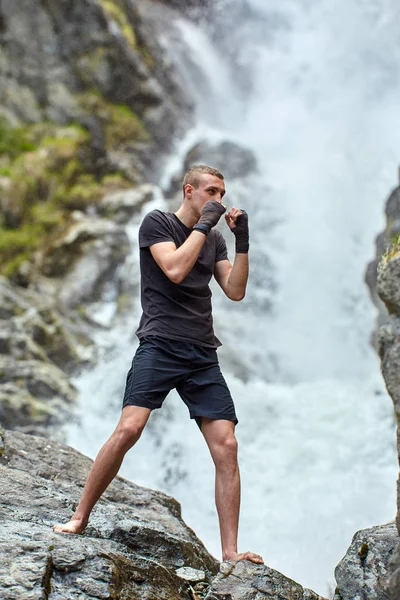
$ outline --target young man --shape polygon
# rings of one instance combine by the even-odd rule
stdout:
[[[231,208],[225,216],[226,223],[235,236],[236,250],[233,266],[228,259],[225,240],[215,226],[226,209],[222,202],[225,191],[223,174],[211,167],[201,165],[190,168],[184,177],[183,186],[184,196],[182,204],[175,214],[155,210],[146,215],[139,231],[141,279],[141,296],[143,312],[137,333],[140,343],[128,373],[121,418],[114,432],[100,451],[89,474],[80,502],[74,515],[67,524],[53,527],[56,532],[81,533],[85,528],[94,505],[118,472],[125,454],[138,440],[153,409],[159,408],[169,391],[175,387],[189,409],[190,417],[195,419],[207,443],[216,468],[215,495],[220,528],[223,560],[250,560],[257,563],[263,563],[261,556],[250,552],[238,553],[237,544],[240,497],[240,478],[237,457],[237,442],[233,431],[237,422],[233,401],[219,367],[216,350],[220,343],[213,331],[209,282],[213,274],[226,295],[232,300],[239,301],[244,297],[248,278],[248,215],[237,208]]]

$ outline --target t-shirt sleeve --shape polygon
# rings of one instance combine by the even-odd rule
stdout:
[[[215,262],[218,262],[222,260],[228,260],[228,256],[226,243],[224,238],[221,233],[217,230],[215,230],[217,235],[216,242],[216,255]]]
[[[139,229],[139,248],[145,248],[157,243],[170,241],[175,242],[168,223],[161,212],[155,210],[149,213],[145,216]]]

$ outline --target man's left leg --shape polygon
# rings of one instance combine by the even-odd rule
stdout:
[[[223,560],[249,560],[253,562],[263,564],[263,560],[261,556],[251,552],[238,553],[237,548],[238,528],[240,504],[240,475],[237,456],[237,441],[233,431],[235,426],[232,421],[211,419],[203,417],[201,429],[208,446],[216,468],[215,487],[215,499],[219,520]]]

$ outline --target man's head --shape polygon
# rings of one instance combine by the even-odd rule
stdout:
[[[224,178],[222,174],[218,169],[205,165],[198,165],[190,168],[185,175],[183,182],[184,202],[189,201],[193,209],[200,214],[205,203],[209,200],[216,200],[221,203],[225,192]]]

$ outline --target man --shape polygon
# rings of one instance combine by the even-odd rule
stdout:
[[[183,180],[184,200],[175,214],[155,210],[146,215],[139,231],[141,279],[141,296],[143,312],[137,333],[140,343],[128,373],[121,418],[114,432],[100,451],[89,474],[80,502],[74,515],[67,524],[53,527],[56,532],[81,533],[85,528],[94,505],[118,472],[125,454],[138,440],[153,409],[159,408],[170,390],[175,387],[189,409],[190,417],[195,419],[207,443],[216,468],[215,498],[219,520],[223,560],[250,560],[257,563],[263,563],[261,556],[250,552],[238,553],[237,542],[240,498],[240,478],[237,457],[237,442],[233,431],[237,422],[233,401],[219,367],[216,350],[220,344],[213,331],[209,282],[213,274],[224,292],[232,300],[239,301],[244,297],[248,278],[248,215],[237,208],[231,208],[225,216],[226,223],[236,238],[236,251],[233,266],[228,259],[225,240],[215,226],[226,209],[221,202],[225,192],[224,177],[218,170],[208,166],[201,165],[190,168]]]

